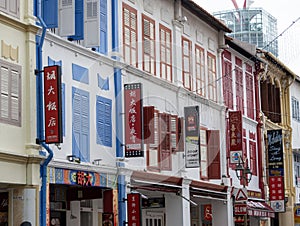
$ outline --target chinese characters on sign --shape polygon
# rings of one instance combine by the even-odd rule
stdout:
[[[124,105],[125,113],[125,157],[143,157],[143,134],[142,130],[143,120],[142,113],[143,115],[142,106],[143,108],[142,101],[142,89],[141,91],[142,85],[139,83],[132,84],[124,84],[124,98],[125,98],[124,102],[125,106]]]
[[[240,156],[242,155],[243,146],[242,139],[242,115],[241,111],[232,111],[234,112],[229,112],[229,124],[230,142],[229,140],[230,146],[230,154],[231,158],[230,159],[231,163],[238,163],[239,157]]]
[[[200,166],[200,141],[199,134],[200,136],[199,121],[199,107],[197,106],[193,106],[191,107],[185,107],[184,109],[185,125],[185,152],[186,166],[187,168],[198,167]]]
[[[281,212],[285,211],[284,205],[284,170],[283,153],[282,134],[282,130],[267,130],[268,152],[268,158],[269,180],[269,188],[271,204],[273,209],[277,212]]]
[[[141,198],[140,194],[136,193],[130,193],[132,194],[127,194],[127,199],[128,221],[128,226],[141,226]]]
[[[60,66],[54,65],[56,66],[52,66],[44,67],[44,100],[45,122],[45,142],[49,144],[50,143],[62,143],[62,122],[61,117],[62,119],[61,98],[61,70]]]
[[[92,180],[91,182],[92,176],[88,173],[86,173],[82,171],[78,171],[76,174],[76,182],[78,185],[85,186],[92,186]]]

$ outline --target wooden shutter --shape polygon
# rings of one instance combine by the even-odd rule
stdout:
[[[178,117],[175,115],[170,115],[170,128],[171,144],[171,148],[173,152],[178,150],[179,135],[178,130]]]
[[[159,129],[160,127],[159,136],[160,140],[159,144],[160,160],[161,160],[160,165],[161,170],[170,170],[172,169],[171,152],[171,146],[170,127],[170,115],[165,113],[160,113],[159,116]]]
[[[59,3],[59,35],[63,37],[68,36],[74,35],[75,33],[75,0],[60,0]]]
[[[153,144],[154,142],[154,106],[146,106],[144,107],[143,108],[143,119],[144,127],[143,125],[144,133],[144,143],[147,144]]]
[[[20,4],[19,0],[0,0],[0,11],[4,12],[12,16],[19,18],[20,14]]]
[[[107,52],[107,0],[100,0],[100,47],[99,52],[103,54],[106,54]]]
[[[71,36],[68,37],[69,40],[83,40],[84,38],[84,0],[75,0],[75,34]]]
[[[111,115],[112,101],[109,99],[103,97],[97,96],[96,105],[96,118],[97,138],[97,144],[99,144],[110,147],[112,146],[112,122]]]
[[[254,141],[249,141],[250,155],[250,164],[251,170],[253,175],[257,175],[257,163],[256,158],[257,160],[256,155],[256,142]]]
[[[100,15],[99,10],[100,12],[99,1],[97,0],[86,0],[85,3],[85,11],[84,36],[84,42],[86,47],[93,47],[100,46]]]
[[[9,68],[5,66],[1,66],[1,70],[0,72],[1,78],[0,82],[1,86],[0,88],[1,94],[0,104],[1,108],[0,115],[1,119],[8,120],[9,120],[9,98],[10,94],[9,93]]]
[[[221,175],[220,156],[220,142],[219,131],[217,130],[207,130],[207,147],[208,159],[207,157],[208,163],[208,178],[211,179],[221,179]]]
[[[177,123],[178,127],[177,129],[178,133],[178,144],[177,151],[183,152],[184,150],[184,138],[185,140],[184,133],[184,119],[185,118],[182,117],[178,118],[178,125]]]
[[[90,140],[89,135],[89,94],[88,92],[72,87],[72,101],[73,105],[72,114],[73,114],[72,121],[72,151],[73,155],[80,157],[82,162],[89,162],[90,158],[89,157],[89,149],[90,145],[89,144]]]
[[[154,132],[153,133],[154,139],[154,143],[152,144],[147,144],[147,169],[153,171],[159,171],[160,158],[159,145],[159,114],[158,110],[154,110],[153,125]]]
[[[42,0],[42,16],[44,21],[47,26],[47,28],[57,28],[58,26],[58,0]]]

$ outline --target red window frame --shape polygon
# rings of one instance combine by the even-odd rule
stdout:
[[[160,24],[159,27],[160,48],[160,76],[161,78],[166,80],[172,82],[173,79],[172,74],[172,33],[170,29]]]
[[[208,98],[211,100],[216,102],[217,100],[217,91],[216,84],[217,80],[216,75],[216,56],[211,53],[207,53],[207,57],[208,73]]]
[[[137,43],[138,39],[137,20],[137,10],[124,3],[123,4],[123,9],[122,7],[123,13],[122,11],[123,21],[123,55],[125,62],[126,62],[133,66],[138,67],[138,60],[137,62],[138,56],[138,48]],[[128,22],[126,22],[126,18],[125,13],[128,12]],[[127,56],[126,51],[127,47],[129,50],[129,56]],[[128,35],[129,37],[129,42],[126,41],[126,36]]]
[[[192,75],[191,60],[192,58],[191,53],[192,45],[191,41],[184,37],[182,37],[182,79],[183,85],[186,89],[191,90],[192,90]],[[187,45],[187,49],[186,47]],[[186,61],[186,65],[185,63]]]
[[[197,45],[195,45],[195,64],[196,82],[196,93],[202,96],[204,96],[206,95],[205,76],[205,58],[204,53],[205,55],[204,49]]]
[[[252,119],[254,119],[254,82],[253,78],[252,69],[251,65],[247,64],[246,65],[246,74],[245,72],[246,78],[246,89],[247,107],[247,116]]]
[[[142,14],[142,37],[143,43],[142,41],[143,51],[143,61],[142,66],[143,64],[143,70],[150,73],[154,75],[156,74],[156,60],[155,39],[155,21],[149,17],[145,16],[147,15]]]
[[[207,151],[208,169],[208,178],[211,179],[221,179],[221,170],[220,151],[220,134],[219,130],[207,130]]]
[[[244,113],[244,109],[243,104],[244,106],[243,89],[243,78],[242,61],[238,58],[236,57],[235,71],[236,89],[236,110],[241,110],[242,112],[243,115]]]
[[[228,108],[233,110],[233,94],[232,87],[233,89],[232,70],[232,66],[231,57],[231,53],[227,51],[224,52],[223,65],[223,93],[225,104]]]

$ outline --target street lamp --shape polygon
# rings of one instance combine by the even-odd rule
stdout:
[[[246,183],[249,183],[251,181],[252,177],[252,173],[247,163],[247,159],[246,157],[245,162],[239,154],[238,163],[235,169],[237,178],[241,181],[242,179],[243,184],[243,188],[247,187],[246,186]],[[244,216],[244,225],[247,226],[247,212]],[[245,165],[246,163],[246,167]]]

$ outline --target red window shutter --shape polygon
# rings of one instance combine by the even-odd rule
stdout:
[[[208,178],[211,179],[219,179],[221,178],[220,156],[220,142],[219,131],[217,130],[207,130],[207,147],[208,171]]]
[[[184,119],[185,118],[182,117],[178,118],[178,125],[177,123],[178,127],[177,130],[178,136],[178,140],[177,151],[182,151],[183,153],[184,149]]]
[[[165,113],[161,113],[162,114],[159,114],[160,134],[160,139],[159,146],[161,165],[160,163],[161,170],[170,170],[172,169],[171,154],[171,146],[170,119],[170,115]]]
[[[254,141],[249,141],[250,155],[250,164],[251,170],[253,175],[257,175],[257,169],[256,154],[256,142]]]
[[[143,114],[144,132],[144,143],[147,144],[153,144],[154,142],[154,106],[146,106],[144,107],[143,108]]]

